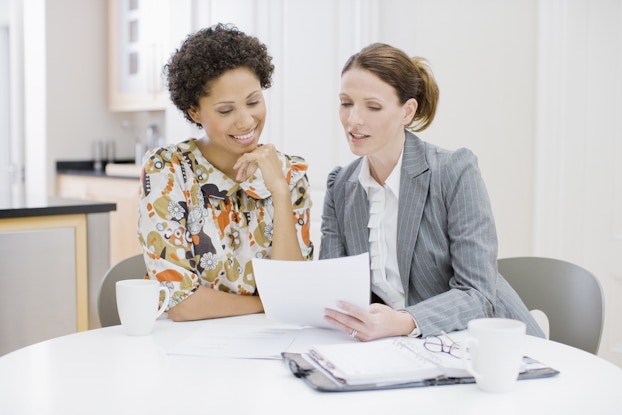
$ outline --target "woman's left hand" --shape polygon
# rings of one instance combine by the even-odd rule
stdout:
[[[370,304],[368,311],[346,302],[340,302],[336,305],[345,312],[341,312],[330,308],[325,309],[325,320],[352,336],[362,341],[367,341],[386,337],[406,335],[413,331],[415,327],[414,321],[409,313],[397,311],[386,305],[377,303]]]

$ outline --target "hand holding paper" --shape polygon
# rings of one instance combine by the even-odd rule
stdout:
[[[258,291],[263,304],[266,316],[270,319],[287,323],[335,328],[323,319],[325,308],[337,309],[337,301],[345,301],[364,309],[368,308],[370,300],[370,277],[368,252],[361,255],[316,261],[287,261],[264,259],[253,259],[253,269]]]

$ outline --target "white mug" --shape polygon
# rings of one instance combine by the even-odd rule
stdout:
[[[159,281],[146,279],[129,279],[116,282],[116,291],[117,307],[121,323],[124,330],[128,335],[145,335],[150,334],[154,326],[156,320],[164,311],[169,301],[170,295],[168,289],[160,285]],[[165,297],[160,308],[160,292],[163,291]]]
[[[512,389],[518,377],[524,352],[524,341],[526,330],[526,326],[524,322],[516,320],[499,318],[484,318],[472,320],[468,323],[468,338],[462,348],[462,359],[466,368],[474,377],[479,388],[488,392],[506,392]]]

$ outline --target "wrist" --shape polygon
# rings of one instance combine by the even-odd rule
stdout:
[[[402,317],[404,322],[403,328],[404,327],[401,334],[409,337],[421,337],[421,331],[417,324],[415,319],[411,314],[404,310],[400,310],[399,313],[405,315]]]
[[[288,185],[287,182],[283,181],[283,183],[277,186],[272,186],[268,189],[273,199],[273,200],[277,200],[281,198],[288,200],[290,200],[291,196],[290,190]]]

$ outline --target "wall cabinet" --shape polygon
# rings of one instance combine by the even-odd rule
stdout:
[[[66,174],[58,174],[57,179],[57,190],[60,197],[116,203],[117,210],[110,213],[110,264],[113,265],[128,257],[142,252],[137,236],[139,189],[140,183],[139,178],[118,178],[102,176],[86,176]]]
[[[109,107],[111,111],[133,111],[164,110],[168,99],[168,93],[165,88],[161,74],[163,65],[167,58],[165,48],[168,43],[168,12],[169,4],[167,0],[140,1],[136,0],[108,0],[109,27],[108,32],[109,52]]]

